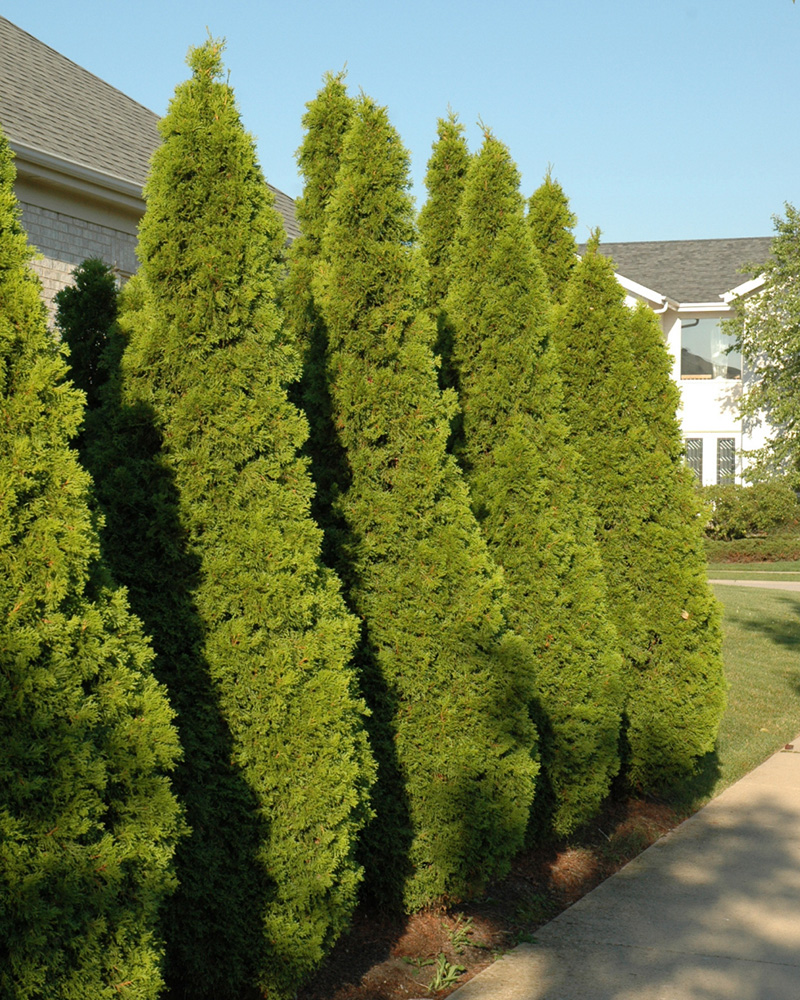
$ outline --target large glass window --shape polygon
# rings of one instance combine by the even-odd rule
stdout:
[[[734,341],[732,337],[723,333],[720,327],[720,318],[701,317],[693,319],[685,319],[681,321],[681,377],[687,379],[711,379],[716,378],[741,379],[741,352],[728,351]]]
[[[726,484],[733,483],[735,478],[735,439],[731,438],[717,438],[717,484]]]
[[[693,470],[697,478],[698,483],[702,485],[703,467],[703,440],[700,438],[687,438],[685,441],[685,453],[687,465]]]

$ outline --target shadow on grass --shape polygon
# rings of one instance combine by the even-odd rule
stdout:
[[[746,631],[762,636],[775,644],[793,649],[800,646],[800,596],[796,597],[784,592],[769,590],[770,598],[788,612],[784,617],[770,620],[756,615],[752,606],[741,610],[726,603],[725,616],[727,622]]]

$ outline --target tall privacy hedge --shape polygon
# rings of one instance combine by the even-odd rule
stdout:
[[[161,993],[163,946],[158,923],[160,907],[175,885],[172,859],[182,820],[168,777],[180,752],[166,693],[151,674],[152,651],[122,592],[111,587],[99,554],[96,518],[90,512],[90,482],[69,444],[82,420],[83,397],[66,379],[67,365],[47,328],[39,283],[29,268],[32,255],[20,225],[13,191],[14,171],[6,139],[0,134],[0,621],[0,995],[9,1000],[78,1000],[86,997],[155,1000]]]
[[[362,96],[344,142],[336,187],[329,203],[316,289],[328,330],[328,367],[334,421],[352,479],[339,498],[339,511],[348,532],[339,553],[351,603],[365,624],[359,661],[373,715],[371,726],[379,765],[375,820],[367,839],[372,864],[383,869],[382,899],[399,890],[408,909],[479,892],[491,876],[503,873],[522,842],[537,769],[532,753],[534,734],[527,714],[530,668],[526,647],[508,629],[501,577],[490,558],[470,509],[466,487],[446,446],[455,402],[452,394],[439,392],[432,346],[436,331],[425,313],[426,274],[417,250],[408,175],[408,157],[384,110]]]
[[[179,889],[170,912],[169,982],[173,997],[290,997],[348,923],[361,877],[354,846],[368,814],[368,791],[373,772],[351,660],[358,625],[344,607],[337,578],[320,564],[321,533],[309,515],[312,487],[306,461],[297,456],[308,432],[304,417],[287,399],[286,387],[299,374],[299,353],[275,303],[285,235],[223,73],[220,44],[210,41],[189,54],[192,77],[178,88],[160,127],[162,137],[145,190],[147,209],[140,228],[141,271],[126,289],[120,321],[127,341],[118,379],[108,384],[105,425],[111,432],[97,439],[94,462],[106,471],[102,494],[110,522],[105,541],[117,571],[153,632],[158,670],[174,699],[186,760],[176,779],[192,830],[178,857]]]
[[[451,279],[444,312],[454,331],[452,356],[463,414],[463,431],[456,440],[456,453],[464,468],[474,508],[495,559],[505,568],[513,628],[527,640],[535,655],[533,713],[540,732],[542,765],[531,831],[551,828],[560,835],[568,834],[596,812],[619,768],[618,745],[621,710],[619,642],[607,612],[605,583],[594,533],[595,525],[580,487],[584,469],[573,446],[567,442],[567,428],[562,415],[563,396],[550,338],[546,281],[524,219],[518,172],[505,147],[488,132],[467,176],[458,225],[450,252]]]
[[[598,252],[595,238],[574,270],[554,330],[574,443],[583,457],[588,497],[595,511],[612,612],[623,645],[629,779],[648,791],[676,782],[692,771],[698,758],[713,749],[724,701],[719,608],[708,586],[702,540],[704,512],[682,457],[683,442],[676,414],[679,397],[657,319],[645,306],[630,311],[614,274],[613,263]]]

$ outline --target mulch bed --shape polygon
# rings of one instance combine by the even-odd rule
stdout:
[[[516,858],[511,872],[502,882],[492,885],[484,899],[447,908],[431,909],[406,917],[396,917],[362,907],[356,912],[350,933],[343,937],[316,975],[298,994],[298,1000],[406,1000],[446,996],[516,944],[533,938],[535,931],[620,868],[666,832],[675,827],[683,818],[667,805],[633,798],[611,803],[591,827],[566,841],[524,852]]]

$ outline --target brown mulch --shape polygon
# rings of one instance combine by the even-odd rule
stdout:
[[[298,994],[298,1000],[413,1000],[447,995],[521,941],[532,940],[535,931],[620,868],[666,832],[675,827],[683,817],[664,804],[631,798],[610,804],[592,826],[567,842],[529,850],[517,857],[509,875],[502,882],[492,885],[484,899],[448,908],[427,910],[405,918],[392,917],[364,908],[357,910],[350,932],[339,943],[313,979]]]

